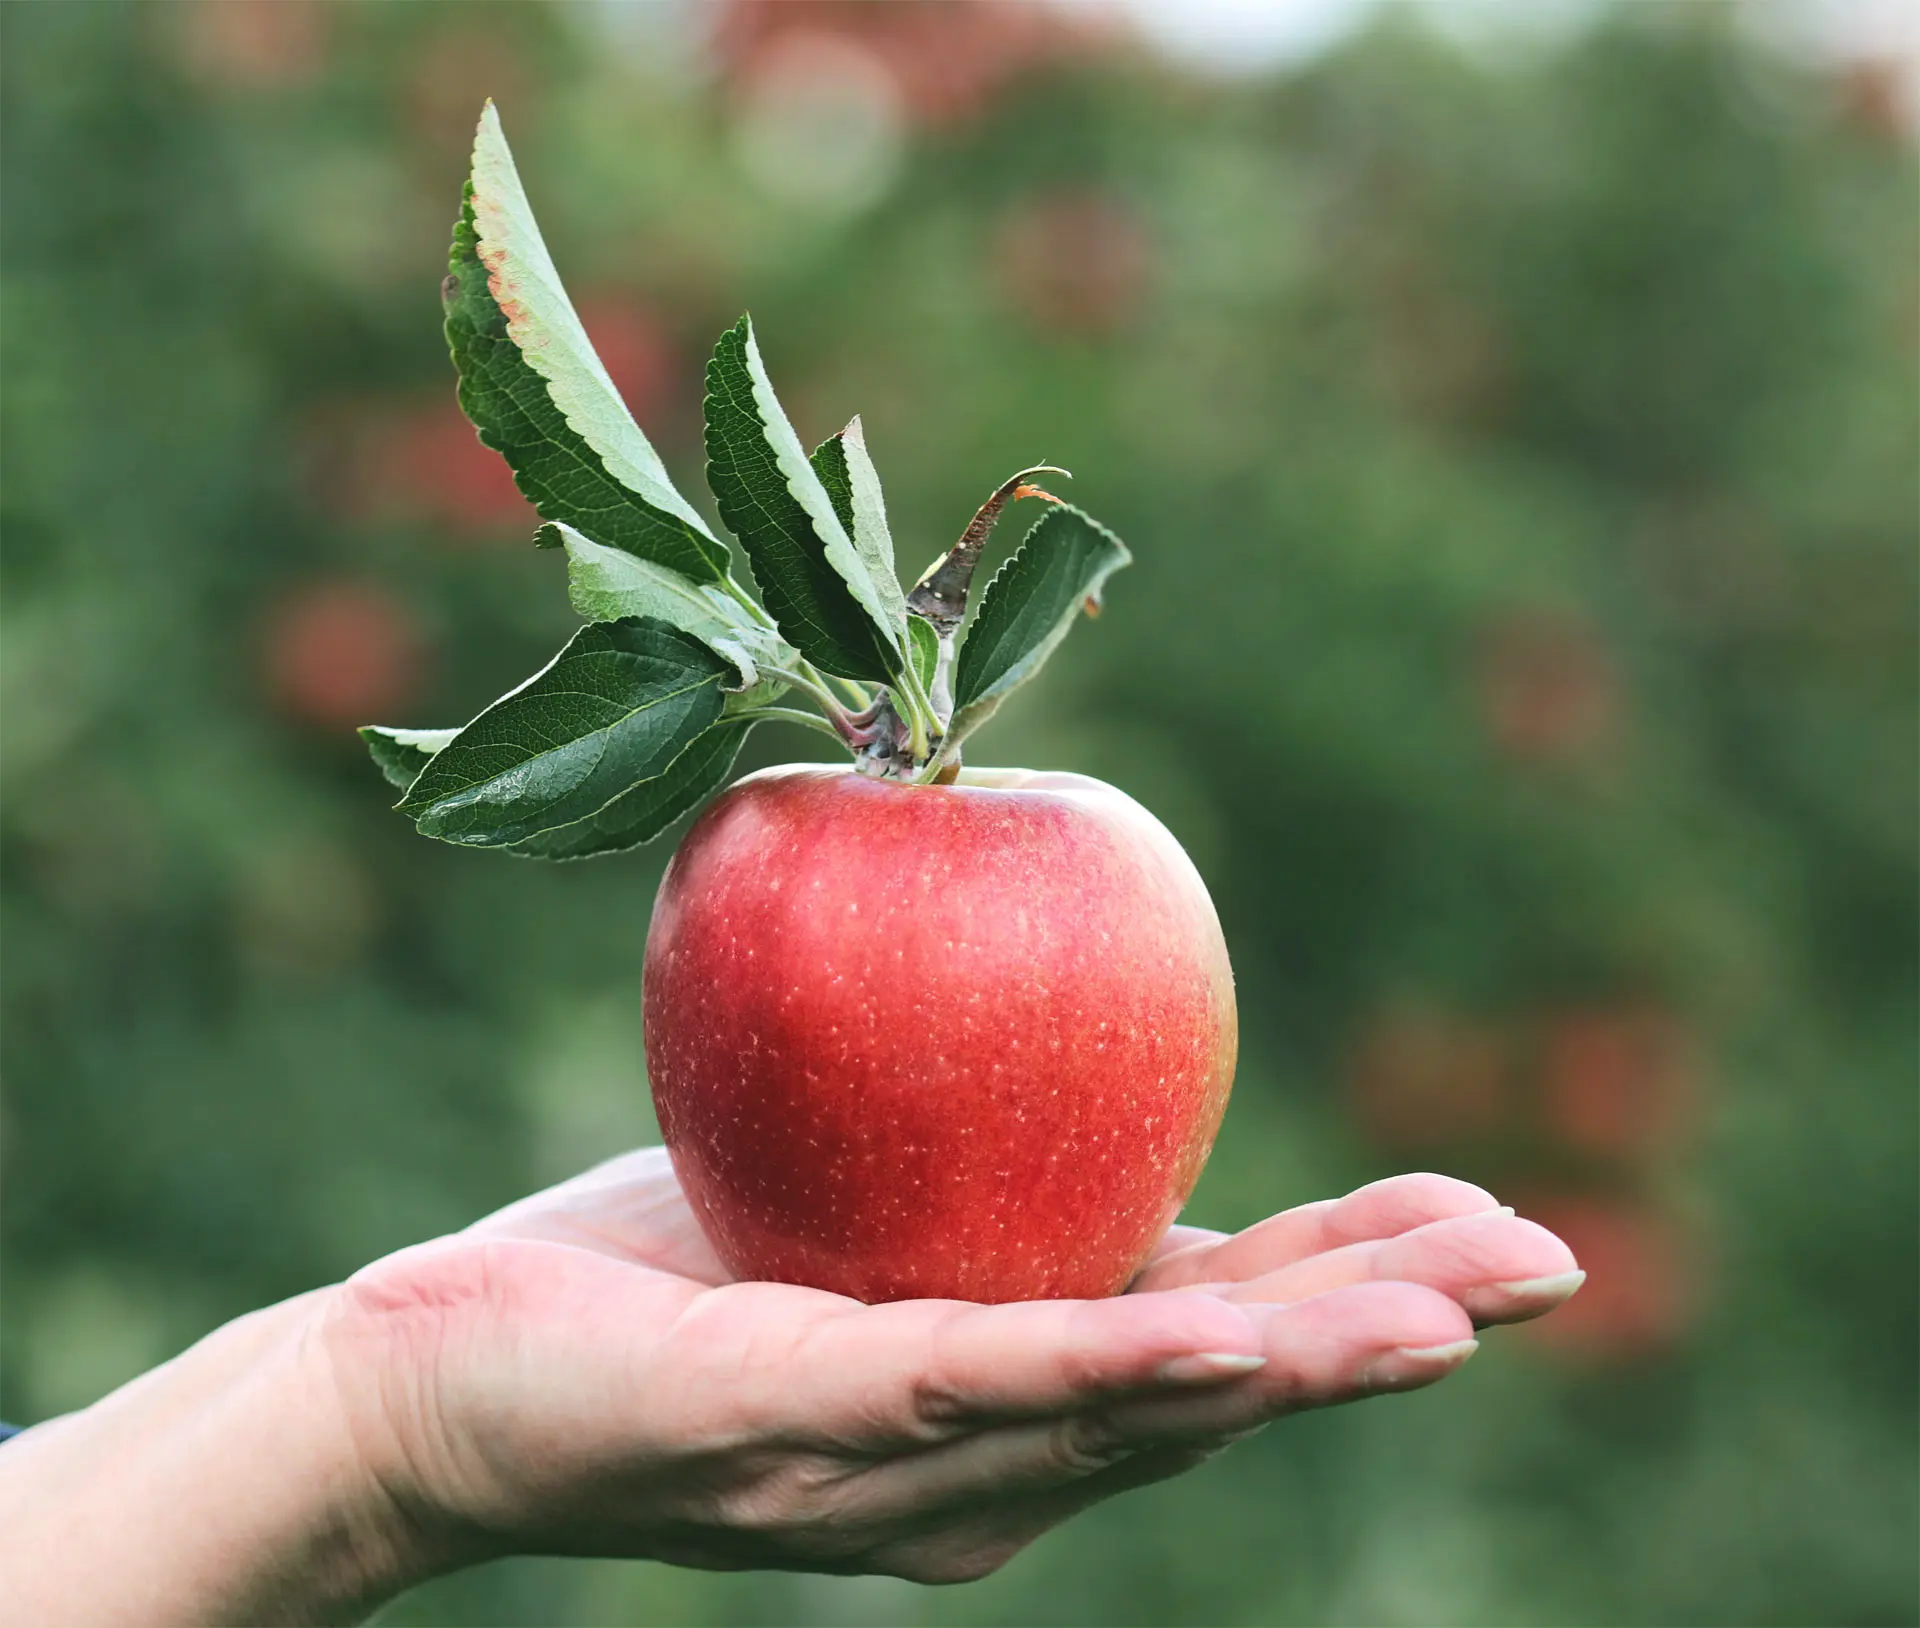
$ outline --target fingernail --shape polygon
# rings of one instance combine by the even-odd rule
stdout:
[[[1158,1382],[1170,1384],[1197,1384],[1222,1381],[1251,1373],[1265,1366],[1267,1359],[1263,1356],[1216,1352],[1207,1352],[1172,1359],[1161,1366],[1156,1375]]]
[[[1510,1205],[1504,1205],[1496,1208],[1492,1213],[1512,1217],[1516,1215],[1516,1211],[1514,1207]]]
[[[1462,1296],[1462,1305],[1472,1316],[1485,1317],[1513,1311],[1515,1302],[1542,1303],[1537,1309],[1543,1310],[1572,1296],[1586,1280],[1585,1270],[1576,1270],[1530,1279],[1499,1282],[1470,1290]]]
[[[1374,1391],[1403,1389],[1433,1381],[1462,1364],[1478,1349],[1478,1340],[1467,1339],[1446,1344],[1424,1348],[1398,1348],[1376,1359],[1361,1375],[1363,1386]]]
[[[1546,1298],[1557,1300],[1568,1298],[1582,1286],[1587,1275],[1584,1270],[1577,1269],[1566,1272],[1532,1279],[1503,1282],[1493,1286],[1510,1295],[1531,1299]]]

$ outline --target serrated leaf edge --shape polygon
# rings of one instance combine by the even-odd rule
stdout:
[[[489,291],[506,322],[508,334],[523,358],[545,383],[549,398],[570,429],[594,452],[613,479],[641,500],[683,522],[714,551],[695,545],[717,572],[725,572],[730,553],[694,507],[677,490],[661,459],[625,406],[565,289],[529,204],[494,103],[487,100],[479,122],[471,157],[471,208],[476,254],[486,271]],[[540,322],[515,282],[510,257],[543,285],[543,293],[564,311],[584,340],[581,359],[631,431],[633,445],[621,448],[596,426],[592,409],[559,373],[547,353],[553,335],[540,333]]]
[[[1114,551],[1053,626],[995,681],[979,694],[957,704],[948,729],[947,742],[955,747],[990,718],[1007,696],[1030,680],[1060,646],[1083,611],[1100,606],[1102,590],[1112,575],[1132,562],[1132,555],[1122,540],[1110,529],[1074,505],[1059,501],[1035,523],[1012,554],[1003,562],[976,601],[972,617],[975,621],[993,601],[994,594],[1046,527],[1064,513],[1078,518],[1112,545]]]
[[[829,563],[882,634],[896,660],[901,656],[904,637],[904,601],[889,560],[886,570],[900,609],[890,614],[888,603],[867,561],[843,527],[832,502],[774,392],[750,316],[743,316],[735,327],[744,327],[745,359],[757,417],[787,489],[811,522]],[[849,457],[849,477],[853,481],[854,458]],[[855,484],[856,512],[859,489]]]
[[[550,863],[571,863],[628,852],[657,840],[673,823],[692,810],[699,799],[695,799],[674,814],[650,835],[619,847],[600,848],[584,854],[549,855],[530,852],[527,845],[539,839],[592,821],[639,787],[669,776],[684,759],[717,730],[737,731],[738,738],[729,768],[758,720],[751,717],[724,716],[691,740],[659,774],[634,783],[593,813],[560,826],[553,827],[502,847],[501,851],[519,858]]]
[[[590,623],[575,632],[555,655],[539,669],[513,688],[491,702],[456,733],[456,737],[498,707],[520,694],[559,665],[567,656],[580,636],[590,628],[620,625],[624,623],[651,623],[673,633],[705,646],[707,642],[658,618],[634,617],[621,619],[616,623]],[[481,788],[500,779],[502,775],[494,775],[483,781],[478,781],[446,797],[437,797],[426,803],[413,802],[410,794],[395,805],[396,809],[412,818],[422,835],[454,846],[473,847],[508,847],[512,844],[470,843],[421,829],[421,822],[430,814],[438,810],[469,806],[478,799],[476,795]],[[717,683],[719,675],[715,674],[697,683],[685,685],[665,693],[648,702],[646,707],[635,707],[605,725],[587,733],[603,736],[639,712],[666,702],[700,688],[707,683]],[[658,776],[648,776],[641,780],[635,780],[592,810],[577,818],[581,820],[593,818],[619,797],[623,796],[634,787]],[[575,824],[578,820],[567,820],[550,827],[545,827],[513,840],[524,841],[564,825]],[[569,745],[587,737],[583,735],[574,737],[560,745]],[[524,763],[502,773],[513,773],[524,767]],[[560,750],[559,745],[547,750]],[[722,655],[721,660],[730,660]],[[526,762],[535,761],[531,757]],[[669,760],[668,768],[674,760]],[[715,724],[721,721],[716,717]]]

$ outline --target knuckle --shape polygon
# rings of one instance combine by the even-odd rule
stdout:
[[[1049,1457],[1055,1466],[1071,1475],[1084,1476],[1098,1472],[1129,1456],[1130,1450],[1120,1438],[1106,1415],[1099,1413],[1071,1414],[1053,1426],[1049,1447]]]
[[[967,1392],[956,1382],[955,1343],[957,1327],[967,1308],[954,1307],[936,1321],[928,1332],[929,1358],[913,1376],[908,1386],[908,1404],[913,1424],[937,1439],[968,1420],[970,1410]]]
[[[925,1373],[916,1377],[910,1387],[909,1405],[912,1423],[935,1438],[942,1437],[966,1421],[968,1414],[966,1398],[956,1387],[937,1374]]]
[[[734,1532],[770,1539],[792,1539],[804,1534],[818,1538],[830,1554],[836,1533],[846,1533],[844,1477],[829,1462],[811,1457],[794,1457],[767,1468],[723,1492],[714,1500],[715,1523]]]

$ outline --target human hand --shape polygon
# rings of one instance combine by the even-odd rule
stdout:
[[[730,1281],[687,1210],[663,1151],[629,1154],[454,1235],[386,1258],[341,1284],[240,1319],[83,1412],[39,1426],[0,1450],[0,1619],[78,1623],[345,1622],[432,1574],[511,1551],[645,1556],[696,1566],[887,1572],[933,1582],[988,1573],[1046,1529],[1101,1498],[1189,1468],[1238,1437],[1289,1412],[1432,1383],[1471,1355],[1473,1324],[1538,1315],[1579,1285],[1566,1247],[1475,1188],[1437,1176],[1405,1176],[1283,1214],[1232,1237],[1175,1227],[1128,1294],[1108,1301],[979,1306],[933,1300],[872,1307],[804,1288]]]
[[[436,1243],[405,1251],[359,1273],[333,1299],[322,1334],[362,1451],[411,1517],[437,1568],[513,1551],[642,1555],[686,1565],[893,1573],[923,1581],[962,1581],[991,1571],[1051,1526],[1108,1495],[1182,1471],[1283,1413],[1433,1383],[1471,1355],[1473,1325],[1535,1316],[1572,1294],[1580,1279],[1566,1246],[1471,1185],[1436,1176],[1404,1176],[1277,1216],[1233,1237],[1176,1227],[1125,1297],[983,1307],[927,1300],[874,1307],[796,1286],[732,1282],[687,1209],[663,1149],[629,1154]]]

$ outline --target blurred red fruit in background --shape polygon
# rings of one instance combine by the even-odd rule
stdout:
[[[1684,1331],[1692,1305],[1692,1244],[1675,1219],[1639,1195],[1555,1194],[1514,1198],[1518,1213],[1560,1235],[1588,1275],[1579,1293],[1550,1316],[1522,1326],[1525,1336],[1546,1350],[1571,1359],[1626,1361],[1656,1356],[1671,1347]]]
[[[730,79],[750,78],[761,59],[791,33],[836,34],[856,41],[880,61],[898,83],[906,111],[915,123],[933,128],[961,123],[984,110],[999,92],[1028,68],[1104,46],[1119,35],[1112,25],[1092,12],[1078,18],[1051,7],[1009,0],[985,5],[975,0],[918,0],[913,4],[874,5],[866,0],[737,0],[720,11],[713,39],[715,52]]]
[[[481,443],[475,431],[453,401],[430,408],[423,407],[395,421],[373,452],[379,493],[397,508],[438,520],[457,531],[517,531],[532,534],[538,519],[517,488],[505,459]]]
[[[410,401],[358,400],[333,403],[313,419],[307,439],[308,479],[318,502],[338,517],[357,525],[425,522],[443,529],[453,541],[511,537],[528,540],[539,524],[538,515],[518,490],[504,457],[482,444],[450,389],[444,396]],[[658,418],[675,391],[676,357],[662,327],[644,308],[621,296],[598,294],[581,300],[581,317],[615,385],[635,417],[643,425]]]
[[[1116,200],[1086,192],[1062,192],[1032,196],[1015,204],[1001,221],[996,250],[996,269],[1005,294],[1013,306],[1043,330],[1101,337],[1122,327],[1137,313],[1151,274],[1152,248],[1146,229],[1130,209]]]
[[[659,321],[630,297],[616,291],[589,291],[578,300],[577,313],[615,386],[635,420],[652,436],[656,420],[676,401],[676,357],[672,343]]]
[[[1901,146],[1920,134],[1920,61],[1891,56],[1861,58],[1845,66],[1836,76],[1840,102],[1844,115],[1854,128],[1891,146]]]
[[[204,80],[232,89],[278,89],[313,79],[325,64],[330,9],[316,0],[193,0],[170,10],[178,48],[188,67]]]
[[[1494,623],[1484,638],[1479,666],[1479,689],[1482,712],[1490,735],[1501,750],[1516,759],[1538,761],[1575,758],[1606,742],[1618,721],[1619,699],[1615,670],[1595,631],[1583,620],[1570,614],[1532,611],[1513,614]]]
[[[327,729],[346,728],[396,715],[415,694],[423,669],[423,642],[416,622],[404,608],[378,589],[347,580],[308,585],[283,600],[268,616],[264,631],[263,663],[270,690],[281,707],[303,722]]]
[[[1602,1157],[1641,1156],[1669,1148],[1684,1138],[1693,1125],[1700,1095],[1697,1050],[1688,1029],[1673,1015],[1647,1005],[1568,1012],[1548,1020],[1541,1039],[1542,1105],[1550,1132],[1563,1146]]]
[[[1402,1011],[1377,1018],[1360,1037],[1349,1073],[1349,1089],[1355,1112],[1368,1133],[1387,1147],[1426,1147],[1487,1139],[1504,1129],[1511,1111],[1509,1052],[1504,1036],[1492,1025],[1446,1013]]]
[[[538,527],[538,516],[518,491],[504,458],[481,443],[450,392],[443,398],[397,405],[379,400],[334,403],[314,419],[307,438],[308,479],[319,505],[349,524],[429,523],[443,529],[455,543],[511,535],[524,540]]]

